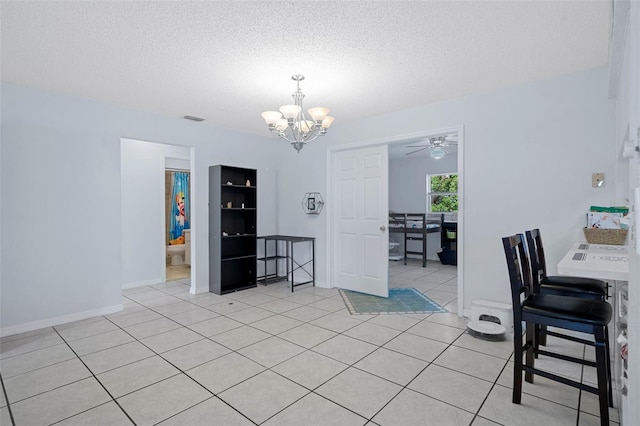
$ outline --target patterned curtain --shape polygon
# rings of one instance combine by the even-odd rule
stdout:
[[[190,229],[189,221],[190,217],[189,177],[189,173],[183,172],[172,172],[172,182],[171,215],[170,233],[171,239],[170,244],[180,244],[185,243],[181,237],[181,241],[175,241],[182,236],[184,229]]]

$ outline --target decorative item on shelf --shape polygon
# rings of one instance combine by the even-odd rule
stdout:
[[[233,205],[231,201],[228,201],[227,204],[227,208],[232,208],[232,204]]]
[[[229,185],[233,185],[234,184],[230,181],[229,181],[225,184]]]
[[[306,214],[320,214],[323,208],[324,204],[324,200],[319,192],[307,192],[304,196],[302,202],[302,207]]]
[[[270,131],[291,143],[298,153],[304,146],[307,143],[326,133],[335,118],[328,115],[330,109],[323,107],[315,107],[308,110],[311,120],[307,119],[302,109],[302,101],[305,96],[300,88],[300,82],[306,78],[302,75],[296,74],[291,77],[297,84],[297,90],[292,95],[295,105],[285,105],[279,108],[280,112],[276,111],[264,111],[262,115]]]
[[[245,208],[245,203],[241,203],[241,208],[245,209],[243,208]]]
[[[251,182],[248,178],[246,181],[246,184],[244,184],[248,187],[251,186]]]
[[[222,234],[222,236],[228,236],[228,233],[223,231]]]

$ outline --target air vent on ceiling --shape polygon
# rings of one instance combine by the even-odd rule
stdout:
[[[200,122],[204,121],[204,118],[199,117],[190,115],[186,115],[182,118],[189,120],[196,121],[196,122]]]

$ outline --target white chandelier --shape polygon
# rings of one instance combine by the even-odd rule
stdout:
[[[307,119],[302,109],[302,101],[305,96],[300,89],[300,82],[306,78],[302,75],[296,74],[291,77],[297,84],[297,90],[292,95],[294,101],[294,105],[284,105],[277,111],[266,111],[261,114],[267,124],[270,131],[291,143],[294,148],[299,152],[304,146],[308,142],[312,141],[321,135],[325,135],[335,117],[328,116],[329,109],[324,107],[315,107],[308,110],[311,120]]]

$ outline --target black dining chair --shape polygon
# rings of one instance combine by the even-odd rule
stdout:
[[[607,297],[607,283],[603,280],[591,278],[559,275],[551,276],[547,275],[546,262],[540,229],[536,228],[525,232],[532,274],[533,293],[548,294],[564,296],[571,296],[606,301]],[[547,335],[553,335],[553,332],[548,331],[546,327],[541,327],[537,344],[545,346]]]
[[[607,283],[603,280],[591,278],[559,275],[551,276],[547,275],[546,262],[540,229],[536,228],[525,232],[526,239],[529,250],[530,263],[533,274],[532,276],[534,289],[535,293],[542,292],[546,294],[551,294],[589,298],[605,301],[607,297]]]
[[[609,425],[608,407],[612,404],[612,390],[610,385],[607,328],[612,316],[612,310],[609,304],[600,300],[585,298],[535,293],[527,250],[522,233],[502,238],[510,282],[514,320],[514,376],[512,402],[520,405],[522,390],[522,373],[525,372],[525,382],[534,383],[534,374],[598,395],[601,425]],[[537,345],[536,340],[540,326],[551,326],[560,329],[578,332],[593,336],[592,340],[584,339],[568,335],[562,335],[566,339],[595,347],[596,362],[542,349]],[[597,372],[597,388],[534,366],[537,356],[545,356],[589,366],[595,367]],[[523,322],[526,330],[523,342]]]

